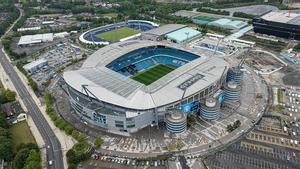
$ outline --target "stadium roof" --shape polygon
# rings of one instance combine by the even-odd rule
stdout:
[[[286,23],[296,25],[300,25],[300,13],[290,13],[290,15],[288,11],[275,11],[277,12],[273,11],[275,12],[270,12],[262,16],[261,18],[268,21],[278,22],[282,23]]]
[[[176,42],[177,43],[181,43],[195,37],[196,35],[197,37],[200,33],[200,32],[191,28],[187,27],[180,29],[176,31],[170,33],[166,35],[166,38],[170,39]]]
[[[81,69],[78,70],[65,72],[63,76],[67,84],[76,90],[84,93],[82,86],[84,84],[90,93],[89,95],[102,101],[123,107],[142,110],[158,107],[172,103],[187,97],[217,82],[228,65],[223,59],[214,57],[210,58],[202,56],[178,68],[149,85],[147,86],[132,79],[124,76],[106,67],[105,66],[117,58],[129,52],[140,48],[161,45],[187,51],[199,55],[199,53],[196,53],[175,44],[164,43],[144,40],[134,40],[116,43],[102,48],[93,54],[86,60]],[[193,83],[189,82],[194,79]],[[187,87],[184,89],[180,87]]]
[[[165,35],[172,32],[182,28],[186,27],[186,25],[178,24],[166,24],[168,25],[164,25],[160,27],[150,30],[145,32],[145,34],[150,34],[160,36]]]

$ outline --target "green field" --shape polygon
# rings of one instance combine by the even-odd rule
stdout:
[[[23,144],[32,143],[36,143],[34,138],[26,121],[21,121],[23,122],[20,122],[11,126],[11,128],[9,129],[12,135],[13,143],[13,151],[15,152],[18,146],[23,143]]]
[[[137,74],[131,77],[133,79],[137,81],[146,85],[149,85],[167,74],[175,69],[175,68],[165,65],[160,64]]]
[[[122,28],[114,30],[107,32],[101,33],[96,35],[96,37],[112,42],[118,42],[120,39],[125,38],[139,33],[142,31],[134,29],[125,27],[126,28]]]

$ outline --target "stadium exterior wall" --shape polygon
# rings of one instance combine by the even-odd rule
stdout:
[[[67,84],[65,83],[64,87],[69,97],[72,107],[75,111],[80,117],[82,119],[87,122],[100,127],[107,131],[111,130],[124,131],[131,133],[133,133],[151,124],[158,125],[158,122],[163,122],[165,118],[165,114],[167,110],[175,108],[190,102],[198,101],[212,96],[219,90],[225,79],[220,79],[203,89],[193,94],[182,99],[164,106],[159,107],[152,109],[144,110],[130,109],[123,107],[118,106],[95,99],[82,92],[77,91]],[[134,116],[130,116],[130,114],[135,114]]]
[[[259,33],[276,36],[278,37],[287,38],[292,38],[296,40],[300,40],[300,26],[286,23],[282,23],[270,21],[265,20],[261,18],[254,18],[253,20],[254,32]]]

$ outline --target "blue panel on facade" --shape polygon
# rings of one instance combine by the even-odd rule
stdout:
[[[187,103],[177,108],[180,110],[181,110],[186,113],[191,113],[193,111],[198,109],[199,107],[199,102],[197,101],[193,101],[195,102]]]
[[[218,99],[219,103],[223,103],[224,99],[225,99],[225,95],[223,91],[218,97]]]

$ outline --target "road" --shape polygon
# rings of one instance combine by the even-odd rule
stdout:
[[[44,141],[47,148],[46,153],[47,151],[47,161],[53,160],[53,163],[50,167],[47,163],[47,168],[52,169],[62,169],[64,168],[63,161],[63,157],[61,147],[61,145],[59,141],[52,130],[50,126],[47,122],[45,118],[42,114],[39,108],[36,104],[34,100],[27,89],[17,73],[14,69],[12,64],[11,63],[5,55],[3,51],[4,51],[2,44],[1,43],[0,48],[2,49],[0,52],[0,62],[3,67],[4,71],[6,72],[17,91],[16,91],[24,103],[28,111],[28,113],[32,118],[40,133]],[[22,10],[19,18],[15,21],[5,34],[6,35],[9,31],[20,18],[22,15]]]

